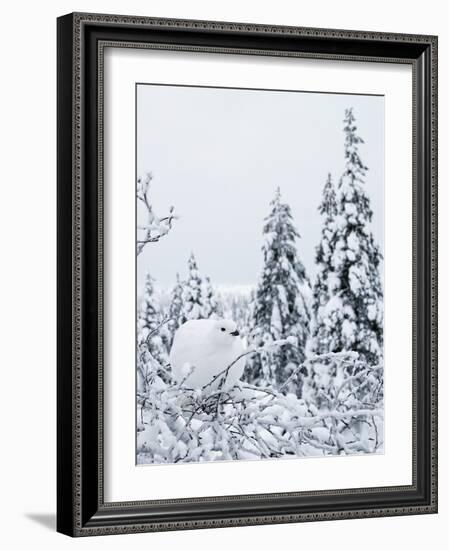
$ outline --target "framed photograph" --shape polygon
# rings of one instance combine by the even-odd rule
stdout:
[[[437,37],[431,36],[76,13],[58,18],[58,532],[79,536],[427,513],[437,512]]]

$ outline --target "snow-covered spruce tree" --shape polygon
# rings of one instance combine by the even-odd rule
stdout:
[[[188,262],[188,276],[183,286],[182,299],[182,303],[180,319],[180,324],[190,320],[201,319],[219,316],[219,304],[216,298],[209,278],[204,278],[200,275],[195,257],[192,252]]]
[[[168,356],[170,337],[170,332],[164,322],[164,316],[159,306],[157,298],[154,291],[154,280],[150,273],[146,273],[144,292],[138,314],[138,343],[146,342],[148,351],[151,355],[161,366],[165,366],[168,362]]]
[[[251,328],[250,344],[258,346],[280,339],[289,339],[293,345],[278,347],[269,352],[253,354],[247,361],[246,377],[249,383],[278,388],[288,379],[294,369],[305,361],[305,348],[309,334],[311,290],[305,269],[299,257],[297,246],[299,234],[293,224],[290,206],[282,201],[279,187],[270,205],[270,213],[265,219],[263,229],[264,242],[262,248],[264,264],[255,294],[250,324]],[[301,395],[301,380],[299,374],[295,387],[287,389]]]
[[[369,364],[377,364],[381,360],[383,341],[383,293],[379,271],[381,259],[381,254],[374,240],[370,226],[372,214],[369,198],[365,190],[364,185],[367,168],[360,158],[358,149],[363,140],[358,136],[352,109],[346,109],[344,123],[346,166],[338,186],[335,245],[330,262],[330,270],[327,276],[329,299],[325,305],[319,305],[317,316],[319,325],[322,329],[320,337],[323,345],[320,351],[338,352],[344,350],[357,351]]]
[[[220,298],[220,302],[222,305],[222,317],[226,319],[230,319],[234,320],[242,337],[246,340],[249,331],[250,309],[250,304],[253,300],[250,294],[243,293],[231,290],[224,290],[219,293]]]
[[[330,333],[327,319],[322,315],[323,309],[328,302],[330,297],[328,279],[332,277],[332,261],[336,238],[336,227],[337,205],[335,189],[330,172],[325,183],[323,190],[321,203],[318,209],[323,219],[323,224],[320,242],[316,249],[315,261],[316,263],[316,275],[315,282],[313,286],[313,311],[314,315],[313,330],[313,335],[311,348],[316,354],[320,354],[328,352],[330,348]]]
[[[188,261],[188,275],[183,288],[182,295],[182,305],[180,319],[180,324],[182,324],[188,320],[203,318],[202,311],[202,294],[201,290],[202,286],[202,279],[199,273],[195,257],[192,252]]]
[[[223,317],[223,308],[214,290],[209,277],[207,275],[204,279],[201,290],[202,296],[203,310],[203,314],[204,318],[210,318],[219,319]]]
[[[170,337],[169,346],[170,348],[173,340],[174,334],[180,325],[181,314],[183,303],[183,283],[180,278],[179,273],[176,273],[176,282],[171,292],[170,303],[168,309],[168,316],[169,320],[167,324],[170,331]]]

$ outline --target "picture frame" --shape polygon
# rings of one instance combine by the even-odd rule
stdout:
[[[57,461],[57,531],[72,536],[82,536],[281,523],[431,513],[437,513],[437,37],[433,36],[324,29],[82,13],[73,13],[58,18],[57,98],[58,188],[58,284]],[[269,57],[273,63],[282,58],[407,65],[412,69],[412,156],[410,160],[412,177],[408,184],[412,190],[412,250],[411,341],[412,463],[412,483],[407,485],[367,486],[358,488],[279,492],[261,491],[255,494],[154,499],[149,489],[146,500],[105,501],[104,457],[104,397],[104,285],[108,275],[104,270],[104,88],[104,52],[106,47],[218,53],[223,56]]]

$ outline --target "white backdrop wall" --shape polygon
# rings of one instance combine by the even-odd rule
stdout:
[[[311,3],[282,0],[219,0],[212,2],[205,0],[130,0],[126,2],[91,0],[87,2],[61,0],[57,2],[34,2],[8,3],[3,8],[1,42],[2,70],[0,134],[2,157],[0,165],[1,183],[0,218],[1,254],[0,314],[1,330],[0,362],[2,369],[0,409],[2,442],[0,455],[1,521],[0,541],[5,548],[69,548],[76,544],[85,548],[141,548],[145,543],[155,548],[244,548],[249,545],[267,549],[284,545],[314,549],[359,546],[365,550],[387,548],[397,541],[405,548],[442,547],[437,541],[446,533],[449,516],[449,488],[448,477],[449,443],[444,434],[449,411],[448,399],[444,399],[449,380],[443,349],[440,355],[440,426],[440,515],[430,516],[358,520],[310,524],[256,527],[87,539],[75,541],[55,533],[55,379],[56,286],[55,269],[56,184],[55,179],[56,155],[55,129],[56,121],[56,16],[73,11],[86,11],[340,28],[434,34],[440,35],[440,312],[441,349],[449,329],[445,310],[449,307],[447,286],[443,283],[449,279],[447,246],[443,246],[449,230],[448,216],[444,215],[449,203],[447,180],[449,176],[446,152],[449,146],[448,104],[442,99],[449,96],[449,32],[446,25],[445,2],[432,0],[424,4],[415,0],[395,3],[385,0],[364,4],[357,0],[334,1],[327,0]]]

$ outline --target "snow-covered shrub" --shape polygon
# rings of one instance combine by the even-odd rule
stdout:
[[[256,459],[295,456],[318,456],[380,452],[383,447],[382,367],[372,368],[358,359],[357,354],[345,353],[312,358],[303,363],[310,373],[304,394],[308,397],[300,399],[294,394],[256,386],[241,382],[225,392],[220,387],[211,392],[209,385],[193,391],[183,383],[177,384],[167,370],[161,371],[161,367],[147,355],[141,356],[147,368],[147,390],[138,394],[137,411],[138,432],[137,439],[137,460],[139,464],[189,462],[241,459]]]

